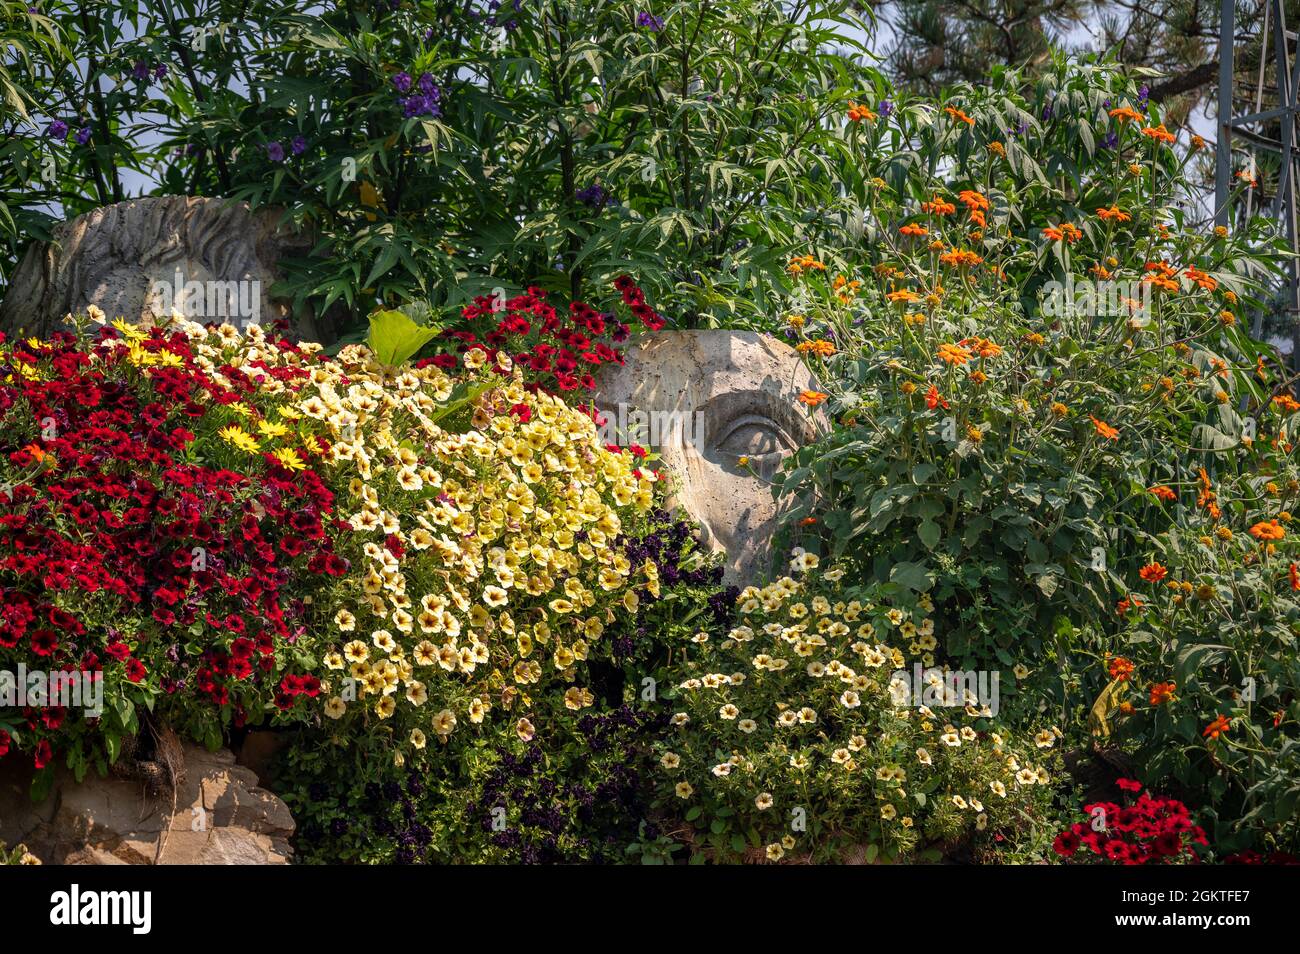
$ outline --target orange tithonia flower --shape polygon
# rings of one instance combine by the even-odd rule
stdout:
[[[940,256],[940,260],[943,264],[953,267],[973,267],[982,263],[984,259],[973,251],[955,249]]]
[[[1092,422],[1097,433],[1104,438],[1112,440],[1117,440],[1119,436],[1119,430],[1094,416],[1090,415]]]
[[[944,111],[956,121],[965,123],[969,126],[974,126],[974,120],[961,110],[951,106],[946,106]]]
[[[1167,575],[1167,568],[1157,562],[1153,562],[1141,568],[1139,574],[1140,578],[1147,582],[1156,583],[1164,579]]]
[[[866,107],[852,102],[849,102],[848,117],[852,122],[856,123],[864,120],[869,121],[873,121],[878,118],[876,114]]]
[[[1054,227],[1050,226],[1043,229],[1042,232],[1048,238],[1054,241],[1065,241],[1072,243],[1082,238],[1083,233],[1078,228],[1071,224],[1064,223],[1059,226]]]
[[[928,234],[928,229],[918,224],[910,223],[901,227],[899,230],[901,235],[920,237]]]
[[[949,402],[942,398],[935,385],[931,384],[926,394],[926,403],[928,408],[932,410],[941,407],[946,410],[950,408]]]
[[[1231,720],[1223,715],[1220,715],[1204,729],[1203,736],[1213,739],[1217,739],[1231,728]]]
[[[1132,217],[1129,213],[1123,211],[1118,206],[1112,205],[1111,207],[1100,209],[1096,212],[1097,217],[1104,221],[1114,221],[1122,223],[1131,221]]]
[[[892,303],[902,302],[908,303],[920,301],[922,296],[908,289],[892,291],[885,296],[888,301]]]
[[[1249,533],[1259,541],[1274,541],[1283,539],[1285,535],[1285,530],[1276,519],[1269,521],[1260,521],[1250,528]]]
[[[927,213],[942,216],[950,215],[956,212],[956,206],[936,194],[931,201],[921,203],[921,210]]]
[[[1284,411],[1289,412],[1294,412],[1300,410],[1300,402],[1296,401],[1295,398],[1288,394],[1282,394],[1274,397],[1272,403]]]
[[[1167,130],[1163,123],[1155,127],[1146,127],[1141,130],[1142,134],[1156,141],[1170,144],[1175,142],[1176,136]]]
[[[813,390],[803,390],[798,397],[799,402],[811,408],[818,406],[826,400],[828,396],[826,393]]]
[[[1174,693],[1176,688],[1176,684],[1173,680],[1168,682],[1159,682],[1152,685],[1149,692],[1149,701],[1152,706],[1160,705],[1174,700]]]
[[[1159,499],[1166,501],[1172,501],[1177,499],[1177,494],[1169,487],[1162,485],[1149,487],[1147,491]]]
[[[1002,352],[1002,348],[991,340],[972,336],[959,342],[960,346],[967,348],[982,358],[993,358],[999,356]]]
[[[937,355],[938,359],[950,365],[963,366],[973,358],[972,352],[958,345],[949,343],[943,343],[938,348]]]
[[[1127,121],[1131,121],[1139,123],[1144,119],[1144,115],[1129,107],[1121,107],[1110,110],[1109,117],[1118,119],[1122,123]]]
[[[831,342],[822,340],[800,342],[795,349],[801,353],[813,353],[822,357],[828,357],[834,354],[836,349]]]
[[[1115,656],[1110,658],[1108,670],[1111,678],[1120,681],[1128,681],[1135,670],[1135,666],[1131,661],[1124,657]]]

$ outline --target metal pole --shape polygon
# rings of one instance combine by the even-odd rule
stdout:
[[[1228,203],[1231,174],[1231,123],[1233,110],[1232,93],[1235,11],[1234,0],[1222,0],[1219,50],[1218,127],[1216,163],[1215,225],[1228,226],[1230,217]]]

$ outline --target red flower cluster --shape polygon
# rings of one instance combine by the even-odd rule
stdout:
[[[291,661],[283,650],[305,631],[307,608],[297,593],[308,576],[340,576],[349,568],[326,535],[334,498],[313,470],[291,473],[270,457],[251,457],[245,473],[196,462],[195,430],[215,430],[204,418],[258,388],[249,375],[231,367],[219,369],[232,385],[222,385],[198,365],[185,335],[157,329],[136,345],[141,352],[167,353],[167,362],[142,370],[127,362],[124,349],[108,345],[115,332],[106,328],[92,345],[62,333],[40,346],[17,345],[0,359],[0,667],[103,673],[106,700],[142,702],[160,692],[157,707],[175,706],[192,717],[194,698],[211,703],[213,722],[244,720],[246,708],[260,710],[275,696],[292,700],[280,677]],[[54,744],[96,732],[96,720],[64,719],[64,712],[48,707],[29,710],[22,745],[43,766]],[[285,381],[308,374],[302,369],[268,368],[263,372]],[[0,738],[0,756],[10,750],[11,737]]]
[[[1084,805],[1084,811],[1090,820],[1076,823],[1056,836],[1052,847],[1059,856],[1086,863],[1108,862],[1129,865],[1195,863],[1199,860],[1192,845],[1207,846],[1208,841],[1202,828],[1194,823],[1186,806],[1178,799],[1157,797],[1143,791],[1132,805],[1124,807],[1112,802],[1101,802]],[[1141,783],[1121,778],[1117,783],[1121,789],[1131,794],[1142,791]]]
[[[531,286],[525,293],[501,303],[481,295],[460,314],[468,327],[444,332],[443,339],[458,341],[460,354],[476,348],[482,350],[491,363],[502,351],[522,368],[530,387],[550,393],[595,389],[595,372],[606,363],[623,364],[623,353],[615,345],[626,340],[631,332],[629,325],[582,302],[573,302],[565,314],[546,302],[546,291]],[[655,330],[664,326],[664,319],[646,304],[641,289],[627,276],[620,276],[614,283],[624,302],[645,327]],[[442,354],[418,363],[431,364],[450,370],[460,363],[454,354]],[[480,328],[483,321],[496,322],[492,330],[485,333]]]

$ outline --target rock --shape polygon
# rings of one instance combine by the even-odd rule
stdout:
[[[0,841],[23,844],[45,863],[87,864],[285,864],[292,858],[289,840],[296,825],[283,801],[259,786],[254,772],[236,764],[234,755],[224,748],[214,753],[193,745],[184,745],[185,772],[177,788],[174,812],[169,791],[156,799],[147,795],[140,781],[90,775],[78,784],[66,769],[59,769],[50,795],[42,804],[32,805],[28,795],[32,772],[28,764],[11,758],[0,763]]]
[[[753,332],[730,330],[652,331],[626,348],[624,365],[606,365],[599,380],[595,403],[608,419],[603,427],[605,443],[636,444],[656,449],[675,483],[673,501],[701,524],[704,539],[713,550],[727,554],[726,579],[744,584],[772,574],[768,561],[781,512],[768,483],[788,453],[811,440],[825,421],[820,411],[811,413],[796,401],[801,391],[817,386],[796,352],[782,341]]]
[[[280,224],[281,212],[269,208],[250,213],[247,205],[214,198],[168,196],[135,199],[99,208],[55,227],[53,243],[33,242],[14,273],[0,311],[0,330],[46,336],[63,325],[64,316],[95,304],[111,319],[118,316],[147,323],[169,315],[175,309],[200,322],[262,323],[292,318],[289,303],[271,297],[271,284],[279,278],[278,263],[282,256],[310,254],[313,240]],[[290,333],[299,339],[329,343],[337,338],[337,313],[321,320],[309,313],[292,320]]]

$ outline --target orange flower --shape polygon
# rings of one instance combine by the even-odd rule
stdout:
[[[1153,562],[1141,568],[1139,575],[1141,579],[1147,582],[1156,583],[1162,581],[1167,575],[1167,568],[1157,562]]]
[[[1141,130],[1142,134],[1156,141],[1171,144],[1175,141],[1176,136],[1167,130],[1163,123],[1155,127],[1146,127]]]
[[[942,216],[950,215],[956,212],[956,206],[936,195],[931,201],[921,203],[921,210],[927,213]]]
[[[950,343],[944,343],[939,346],[937,353],[938,359],[950,365],[957,366],[964,366],[972,359],[973,354],[964,348]]]
[[[958,343],[963,347],[969,349],[982,358],[993,358],[999,356],[1002,352],[1002,348],[991,340],[977,337],[964,339]]]
[[[1172,501],[1177,499],[1177,494],[1169,487],[1163,485],[1159,485],[1148,488],[1148,492],[1160,499],[1166,501]]]
[[[1132,217],[1131,215],[1123,211],[1113,204],[1110,208],[1099,209],[1096,214],[1098,218],[1104,221],[1109,221],[1113,220],[1122,223],[1131,221]]]
[[[30,455],[38,463],[44,460],[47,454],[38,444],[32,443],[20,449]]]
[[[1081,238],[1083,234],[1078,228],[1071,224],[1064,223],[1056,227],[1048,226],[1041,231],[1048,238],[1054,241],[1065,241],[1072,243]]]
[[[1267,540],[1271,541],[1282,540],[1285,536],[1285,530],[1281,526],[1277,519],[1269,521],[1260,521],[1250,528],[1249,533],[1258,540],[1263,541]]]
[[[1205,290],[1212,291],[1216,289],[1218,285],[1218,281],[1206,273],[1195,268],[1188,268],[1184,274],[1197,285]]]
[[[1120,681],[1128,681],[1135,670],[1134,664],[1126,658],[1117,656],[1110,659],[1108,670],[1111,678]]]
[[[962,111],[952,106],[946,106],[944,111],[956,121],[962,122],[970,126],[974,126],[974,120]]]
[[[912,223],[902,226],[899,230],[901,235],[920,237],[928,234],[928,229],[921,225]]]
[[[828,395],[825,393],[813,390],[803,390],[798,397],[799,402],[811,408],[817,407],[827,399]]]
[[[1104,438],[1112,440],[1117,440],[1119,436],[1119,431],[1112,426],[1094,416],[1090,415],[1092,422],[1097,433]]]
[[[1122,123],[1127,121],[1131,121],[1140,123],[1144,118],[1142,114],[1128,107],[1121,107],[1110,110],[1109,117],[1118,119]]]
[[[864,120],[873,121],[878,118],[876,114],[864,106],[849,102],[848,117],[854,123]]]
[[[1272,403],[1288,413],[1300,410],[1300,402],[1297,402],[1291,395],[1283,394],[1274,397]]]
[[[921,296],[911,290],[903,289],[888,293],[885,297],[888,301],[892,303],[902,302],[909,303],[921,300]]]
[[[836,349],[831,342],[823,340],[807,341],[800,342],[795,349],[801,353],[813,353],[823,357],[828,357],[834,354]]]
[[[980,264],[985,260],[973,251],[955,249],[940,256],[940,260],[943,264],[953,267],[972,267]]]
[[[990,152],[1001,157],[1005,157],[1005,146],[999,141],[994,141],[987,146]]]
[[[1124,615],[1131,609],[1139,609],[1143,604],[1140,598],[1130,593],[1129,596],[1119,601],[1116,606],[1116,611],[1118,615]]]
[[[1294,562],[1289,565],[1288,571],[1290,588],[1294,591],[1300,591],[1300,568]]]
[[[932,384],[926,394],[926,403],[928,408],[933,410],[940,406],[946,410],[950,408],[949,402],[943,399],[937,389],[936,385]]]
[[[1217,739],[1231,728],[1231,720],[1222,715],[1220,715],[1204,729],[1203,736],[1213,739]]]
[[[1155,683],[1150,687],[1149,696],[1150,705],[1154,706],[1174,701],[1174,694],[1177,684],[1173,681]]]

